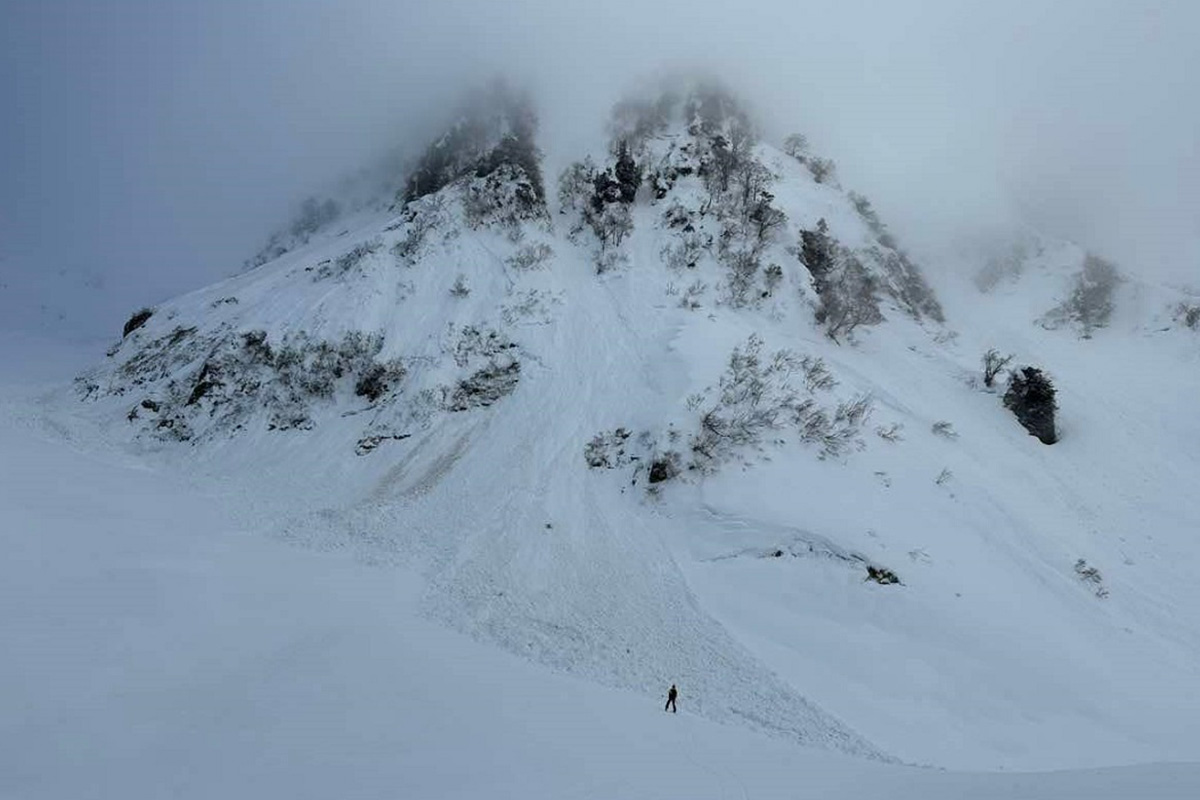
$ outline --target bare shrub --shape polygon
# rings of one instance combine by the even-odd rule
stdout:
[[[873,401],[869,395],[859,395],[850,400],[839,403],[825,429],[817,432],[810,438],[803,439],[821,444],[821,458],[838,457],[855,444],[862,445],[860,437],[861,431],[873,409]]]
[[[937,322],[945,322],[944,312],[932,288],[925,278],[920,268],[901,250],[876,247],[867,250],[865,254],[881,268],[884,279],[880,288],[895,299],[905,311],[917,319],[927,316]]]
[[[932,423],[931,432],[935,435],[943,437],[947,439],[954,440],[958,438],[958,433],[954,430],[953,425],[948,421],[943,420]]]
[[[895,249],[897,245],[895,239],[890,233],[867,197],[856,192],[852,191],[848,193],[848,197],[858,214],[881,245],[888,248]]]
[[[420,257],[424,245],[430,232],[443,224],[446,219],[446,203],[443,194],[430,194],[407,204],[403,214],[404,235],[392,246],[391,251],[398,261],[408,265],[415,263]]]
[[[831,159],[827,159],[813,156],[809,156],[805,162],[816,183],[821,184],[831,184],[836,185],[837,181],[836,176],[836,163]]]
[[[800,133],[792,133],[785,138],[783,144],[783,149],[784,153],[802,163],[806,160],[809,147],[808,140],[806,136]]]
[[[696,280],[685,289],[679,303],[680,307],[690,310],[698,310],[701,306],[700,299],[708,289],[707,284],[700,280]]]
[[[764,296],[769,296],[773,294],[783,280],[783,271],[780,265],[772,263],[765,268],[763,272],[764,284],[765,287]]]
[[[731,354],[726,372],[720,377],[715,396],[700,420],[700,430],[693,438],[692,451],[707,461],[715,461],[737,448],[758,445],[767,432],[780,429],[800,410],[803,400],[787,379],[799,368],[798,359],[789,351],[779,350],[764,362],[762,354],[762,339],[754,334],[743,345],[735,348]]]
[[[626,266],[628,262],[628,256],[622,252],[614,249],[601,251],[596,257],[595,264],[597,274],[604,274],[619,270]]]
[[[522,246],[506,260],[507,265],[519,271],[528,271],[540,268],[553,257],[554,251],[547,243],[539,242]]]
[[[661,252],[661,257],[668,268],[677,271],[696,267],[700,260],[705,254],[708,244],[707,238],[696,231],[688,231],[675,236],[675,242],[664,246]]]
[[[611,469],[627,465],[632,462],[627,452],[627,441],[631,435],[630,431],[623,427],[618,427],[613,431],[596,434],[585,447],[584,456],[589,467]]]
[[[324,264],[317,272],[317,279],[343,276],[360,265],[366,258],[383,248],[383,240],[377,237],[370,240],[357,244],[349,251],[343,254],[332,261]]]
[[[759,299],[758,295],[753,291],[760,265],[759,253],[754,249],[741,248],[733,250],[722,250],[721,259],[728,269],[728,276],[725,286],[726,301],[734,308],[743,307]]]
[[[841,248],[835,268],[823,278],[818,287],[819,300],[816,315],[817,322],[823,325],[829,338],[840,343],[842,337],[849,337],[859,326],[879,324],[884,319],[877,294],[878,282],[855,255],[847,250]]]
[[[875,433],[882,439],[888,442],[895,443],[903,440],[902,432],[904,425],[897,423],[893,423],[887,426],[879,426],[875,429]]]
[[[619,248],[624,240],[633,230],[633,222],[631,213],[628,205],[618,202],[605,204],[602,209],[590,215],[589,219],[591,226],[601,245],[601,250],[605,251],[611,247]]]
[[[460,380],[449,395],[446,402],[447,411],[459,412],[481,407],[487,407],[514,391],[520,379],[520,363],[513,358],[504,363],[491,364]]]
[[[984,353],[982,360],[983,366],[984,385],[989,388],[993,387],[996,376],[1015,358],[1012,354],[1001,356],[1000,352],[993,348]]]
[[[806,387],[826,387],[830,382],[819,361],[802,359],[790,350],[779,350],[767,357],[762,353],[763,339],[753,334],[744,344],[734,349],[716,388],[689,399],[689,407],[700,411],[699,429],[691,438],[694,467],[710,471],[740,450],[758,448],[769,435],[788,429],[795,430],[801,442],[819,444],[822,459],[839,455],[856,442],[873,407],[869,396],[859,396],[840,403],[832,409],[820,407],[809,388],[801,393],[792,380],[799,373],[805,375]]]
[[[1109,591],[1104,584],[1102,574],[1096,567],[1089,565],[1087,561],[1081,558],[1077,560],[1074,566],[1074,571],[1082,582],[1089,585],[1095,595],[1102,599],[1109,596]]]
[[[813,394],[819,391],[829,391],[837,386],[837,382],[822,358],[815,358],[805,355],[800,360],[800,366],[803,373],[806,392]]]
[[[1180,322],[1190,329],[1195,330],[1200,330],[1200,305],[1190,304],[1182,301],[1175,309],[1174,319]]]

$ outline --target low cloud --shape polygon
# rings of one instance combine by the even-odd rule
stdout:
[[[303,196],[397,148],[419,147],[464,87],[500,73],[531,87],[540,100],[549,169],[598,142],[606,109],[619,94],[667,68],[699,66],[745,93],[774,137],[798,128],[838,164],[844,183],[869,194],[901,237],[927,249],[972,231],[1025,222],[1084,243],[1120,261],[1126,270],[1183,281],[1200,269],[1200,107],[1191,84],[1200,72],[1200,5],[1183,2],[895,2],[765,2],[748,6],[686,2],[569,2],[454,0],[438,3],[296,2],[64,2],[9,6],[0,27],[0,97],[7,121],[0,129],[0,265],[6,285],[25,284],[29,272],[88,277],[130,308],[199,286],[235,271]],[[81,305],[75,316],[84,329],[100,326]]]

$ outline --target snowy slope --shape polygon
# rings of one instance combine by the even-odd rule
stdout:
[[[731,219],[705,207],[709,184],[694,169],[710,147],[682,118],[658,129],[635,150],[642,163],[676,170],[659,197],[645,184],[629,209],[632,231],[606,244],[573,207],[471,220],[482,178],[471,175],[391,212],[361,212],[265,266],[160,306],[98,366],[39,410],[83,448],[118,451],[186,476],[228,508],[236,528],[414,573],[408,612],[438,622],[620,696],[654,698],[675,681],[697,715],[789,741],[873,757],[972,769],[1043,769],[1200,759],[1196,724],[1200,611],[1188,577],[1196,568],[1200,505],[1189,491],[1200,467],[1190,443],[1200,432],[1188,405],[1200,384],[1194,332],[1154,321],[1169,304],[1167,291],[1123,285],[1114,319],[1088,339],[1035,324],[1060,298],[1083,254],[1056,251],[983,297],[967,280],[939,287],[946,324],[911,299],[923,286],[838,186],[816,182],[807,166],[763,143],[747,151],[773,175],[764,185],[788,220],[764,240],[746,303],[736,301],[720,238]],[[754,333],[766,359],[779,348],[824,365],[836,386],[805,390],[800,369],[781,379],[829,420],[855,398],[870,397],[870,416],[833,448],[782,422],[755,441],[699,461],[688,455],[736,347],[745,354]],[[813,275],[797,253],[820,219],[878,282],[883,321],[832,341],[815,322]],[[1059,387],[1062,440],[1049,448],[1028,435],[978,379],[980,355],[991,346],[1047,369]],[[692,265],[669,263],[683,233],[712,236]],[[588,467],[588,443],[620,428],[631,436],[611,439],[609,469]],[[682,474],[650,486],[648,464],[680,452]],[[867,581],[867,568],[893,570],[900,585]],[[1101,583],[1080,580],[1079,560],[1098,569]]]
[[[1188,798],[1200,791],[1200,771],[1192,764],[1049,773],[962,773],[885,765],[803,748],[694,714],[692,688],[684,683],[679,715],[663,715],[658,695],[608,688],[540,666],[432,624],[422,612],[423,578],[393,563],[367,564],[347,552],[315,552],[272,541],[243,525],[232,497],[199,489],[170,471],[147,469],[139,459],[81,451],[35,413],[45,399],[45,364],[79,357],[40,342],[3,338],[7,380],[0,387],[0,541],[7,556],[0,564],[0,628],[7,646],[0,673],[0,796],[16,798],[151,796],[428,797],[861,797],[866,787],[884,786],[896,798]]]

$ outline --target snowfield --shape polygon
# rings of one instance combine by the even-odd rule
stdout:
[[[662,714],[663,685],[643,692],[611,688],[531,662],[435,624],[422,612],[423,578],[392,560],[362,558],[367,549],[314,550],[271,539],[240,521],[236,498],[107,451],[99,453],[44,426],[43,391],[17,379],[31,369],[50,376],[44,358],[80,363],[70,351],[7,338],[0,422],[0,535],[6,556],[0,563],[0,631],[6,644],[0,677],[0,795],[6,798],[239,797],[473,798],[477,797],[852,798],[881,789],[898,798],[1191,798],[1200,790],[1200,765],[1174,764],[1042,773],[968,773],[887,765],[805,747],[696,714],[697,690],[681,678],[680,714]],[[937,732],[913,730],[933,745],[944,740]]]
[[[210,796],[515,797],[852,797],[882,789],[899,798],[1200,797],[1200,554],[1198,334],[1171,315],[1180,291],[1128,279],[1117,286],[1113,316],[1087,336],[1046,314],[1067,297],[1086,254],[1072,244],[1042,242],[982,295],[963,264],[948,264],[932,291],[849,195],[767,144],[746,151],[767,170],[770,201],[788,220],[762,239],[740,297],[729,265],[743,241],[691,165],[703,148],[678,124],[648,138],[638,156],[672,177],[626,206],[631,227],[604,244],[578,207],[507,221],[473,222],[478,175],[397,208],[363,207],[258,268],[163,304],[103,353],[8,337],[0,421],[4,661],[0,662],[0,794],[13,797]],[[823,298],[801,253],[820,223],[875,281],[884,319],[832,340],[813,320]],[[980,357],[990,347],[1048,371],[1058,389],[1060,442],[1041,445],[982,383]],[[680,715],[660,709],[670,683],[680,685]],[[728,434],[746,419],[769,419],[742,440]]]

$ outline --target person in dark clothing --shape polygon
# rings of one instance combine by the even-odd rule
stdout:
[[[674,713],[677,713],[676,703],[677,693],[677,688],[673,683],[668,691],[667,702],[663,711],[670,710]]]

